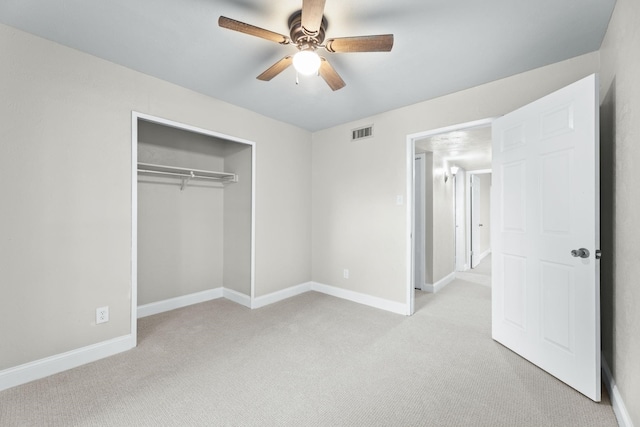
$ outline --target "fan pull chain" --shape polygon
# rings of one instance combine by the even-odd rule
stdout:
[[[296,85],[299,85],[299,74],[296,70]]]

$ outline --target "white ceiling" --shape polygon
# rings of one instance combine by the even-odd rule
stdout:
[[[301,7],[302,0],[1,0],[0,5],[0,22],[216,98],[311,131],[322,129],[468,88],[599,49],[616,0],[353,0],[347,1],[327,0],[325,14],[328,21],[327,38],[392,33],[396,36],[393,51],[388,53],[346,53],[325,55],[348,86],[333,93],[320,77],[301,78],[299,86],[295,84],[295,70],[289,68],[269,82],[258,81],[255,77],[278,60],[296,49],[218,27],[217,19],[221,15],[287,35],[287,17]]]
[[[491,169],[491,125],[487,126],[455,131],[430,136],[415,141],[416,152],[433,152],[434,156],[433,161],[435,165],[440,165],[444,168],[450,167],[455,165],[469,171],[473,171]]]

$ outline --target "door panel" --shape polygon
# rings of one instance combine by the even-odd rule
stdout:
[[[503,310],[504,320],[522,331],[526,331],[526,314],[527,310],[526,297],[526,258],[512,255],[505,254],[503,258],[504,295]]]
[[[471,267],[476,268],[480,262],[481,242],[480,222],[481,202],[481,180],[477,175],[473,174],[471,176],[471,249],[472,253],[471,260]]]
[[[493,126],[493,155],[494,189],[492,196],[493,304],[492,334],[496,340],[594,400],[600,401],[600,332],[599,263],[594,256],[599,246],[598,88],[596,75],[592,75],[494,121]],[[585,248],[591,253],[585,258],[572,256],[571,250]]]
[[[425,199],[426,195],[425,184],[425,165],[426,159],[424,154],[417,154],[414,159],[414,230],[413,234],[414,250],[414,288],[422,290],[425,286],[426,280],[426,232],[425,227],[426,223],[425,214]]]

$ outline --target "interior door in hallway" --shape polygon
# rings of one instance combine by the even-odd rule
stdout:
[[[471,192],[471,267],[476,268],[480,262],[481,242],[480,236],[481,234],[480,227],[482,227],[480,220],[481,198],[480,194],[481,188],[481,179],[475,174],[470,174]]]
[[[493,338],[595,401],[601,399],[599,265],[596,255],[599,248],[599,176],[598,83],[595,74],[581,80],[494,121],[493,126],[493,158],[494,190],[492,194],[492,248],[493,252],[492,327]]]
[[[414,288],[422,290],[426,282],[426,252],[425,207],[425,199],[426,195],[425,182],[425,166],[426,158],[424,153],[418,153],[415,155],[414,176],[414,230],[413,234],[414,250]]]

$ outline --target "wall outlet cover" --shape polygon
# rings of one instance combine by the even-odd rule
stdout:
[[[110,307],[106,306],[105,307],[101,307],[96,309],[96,324],[104,323],[109,321],[109,308]]]

